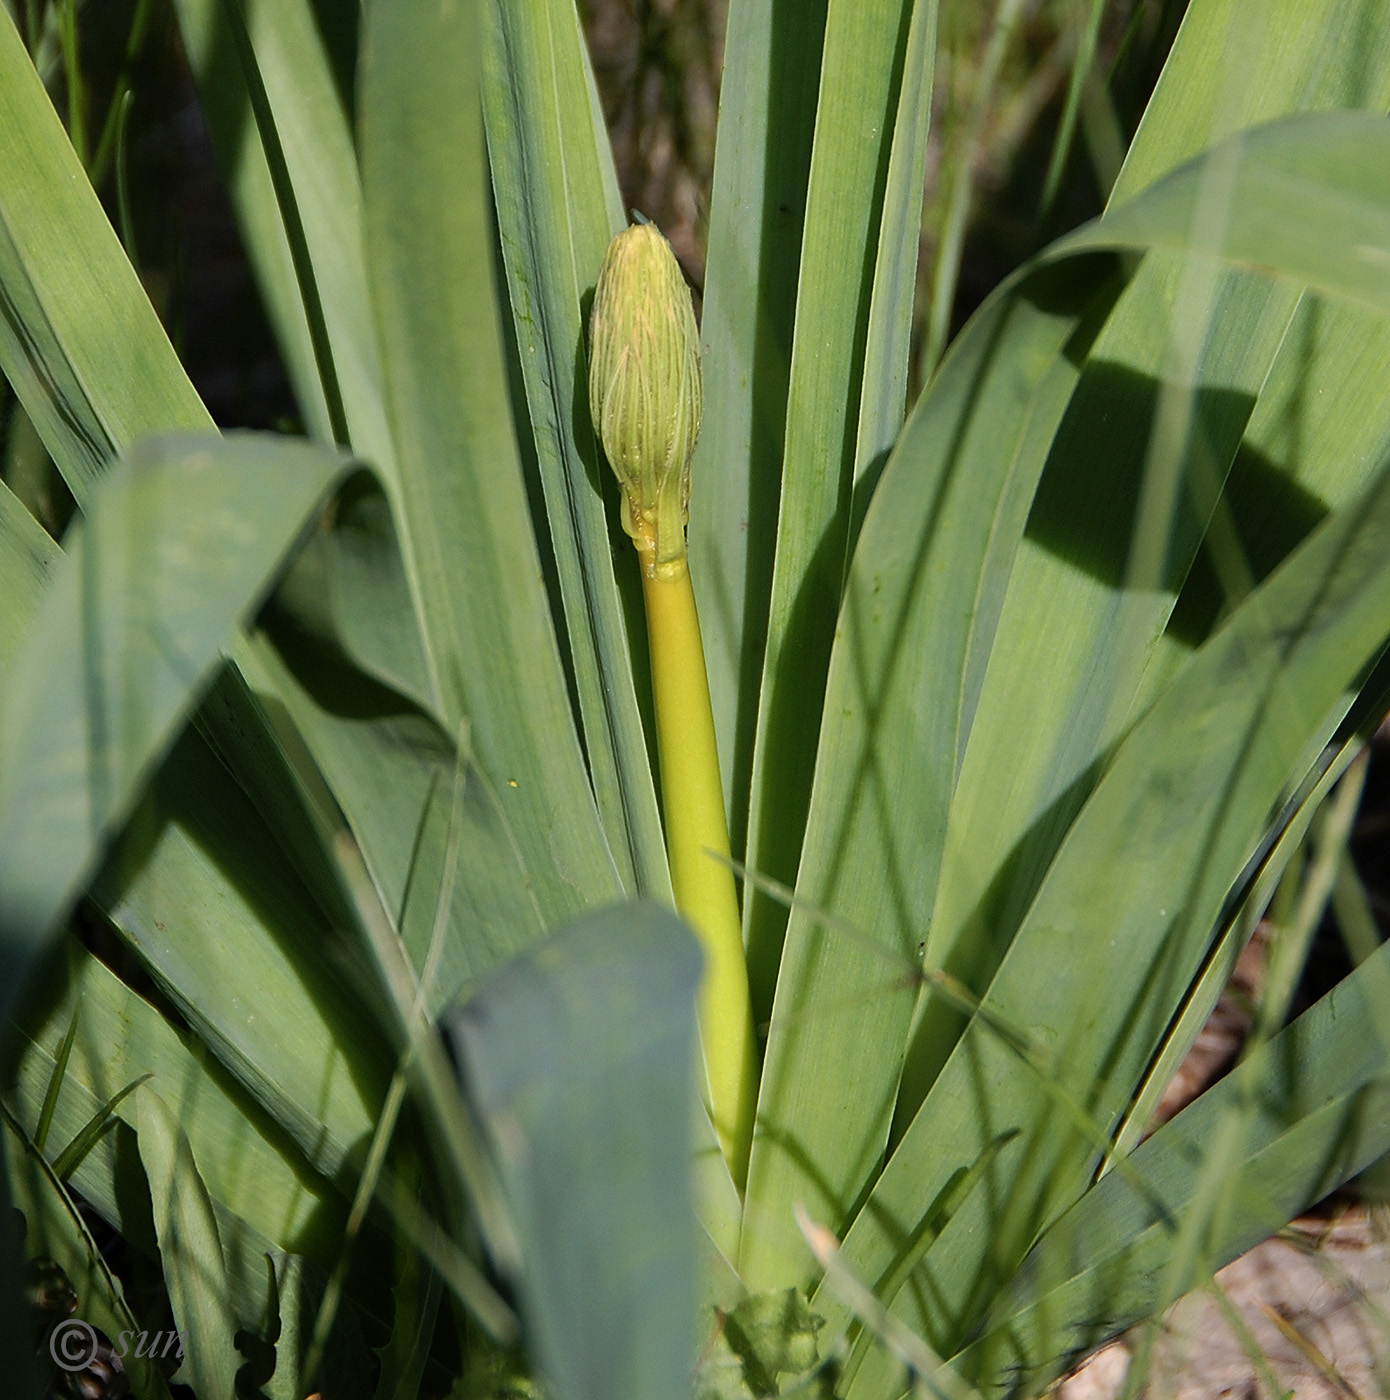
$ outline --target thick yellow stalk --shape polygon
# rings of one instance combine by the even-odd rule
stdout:
[[[605,258],[593,299],[590,382],[591,415],[624,493],[623,525],[639,551],[644,584],[669,866],[676,903],[701,940],[706,962],[700,993],[699,1017],[713,1119],[724,1155],[740,1191],[747,1176],[758,1078],[741,923],[732,871],[715,735],[699,624],[688,569],[685,530],[689,498],[691,461],[698,436],[703,400],[699,339],[688,290],[669,244],[655,228],[643,223],[614,237]]]
[[[698,934],[707,960],[700,995],[699,1015],[714,1121],[726,1160],[741,1191],[746,1177],[757,1091],[757,1064],[740,917],[733,875],[727,862],[729,846],[717,748],[701,636],[690,576],[684,560],[657,568],[653,554],[642,552],[643,576],[669,864],[677,906]]]

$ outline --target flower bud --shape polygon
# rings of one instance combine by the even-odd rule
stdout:
[[[671,247],[653,224],[638,224],[615,236],[608,247],[597,284],[591,316],[590,401],[593,420],[626,497],[623,526],[634,540],[648,570],[666,572],[685,559],[690,470],[702,413],[702,382],[699,339],[689,293]]]

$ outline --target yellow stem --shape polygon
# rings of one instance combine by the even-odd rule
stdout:
[[[735,1183],[742,1190],[746,1179],[756,1101],[757,1063],[741,924],[731,867],[709,852],[728,859],[729,844],[715,734],[699,623],[688,569],[684,560],[657,566],[653,552],[641,550],[668,855],[676,904],[699,936],[706,959],[700,994],[699,1017],[714,1123]]]

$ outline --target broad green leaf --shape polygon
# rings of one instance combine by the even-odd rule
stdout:
[[[743,850],[774,551],[795,309],[827,0],[730,0],[726,25],[701,328],[705,385],[705,414],[692,471],[689,535],[690,567],[700,616],[733,850]]]
[[[1284,345],[1298,291],[1250,275],[1219,271],[1209,258],[1147,257],[1095,346],[1037,494],[979,691],[951,815],[926,959],[982,991],[1116,740],[1133,719],[1142,683],[1259,395]],[[1237,126],[1296,109],[1390,101],[1390,19],[1376,11],[1359,43],[1332,22],[1333,3],[1284,7],[1321,13],[1334,42],[1260,68],[1242,53],[1237,80],[1223,84],[1222,54],[1252,28],[1264,26],[1267,6],[1195,4],[1164,71],[1167,88],[1225,87],[1219,110],[1208,108],[1210,140]],[[906,1062],[894,1134],[901,1132],[954,1044],[962,1023],[956,1014],[920,1003]],[[1190,154],[1195,127],[1144,123],[1129,164],[1156,178]],[[1233,210],[1231,170],[1214,165],[1204,190],[1199,241]],[[1224,37],[1197,40],[1218,11]],[[1112,208],[1135,186],[1122,178]]]
[[[1232,137],[1055,245],[1051,255],[1064,255],[1073,250],[1132,245],[1208,253],[1231,263],[1279,275],[1387,315],[1390,306],[1390,118],[1365,112],[1299,114]],[[1218,179],[1226,185],[1229,206],[1217,227],[1204,228],[1201,205],[1205,187]]]
[[[741,1267],[753,1289],[781,1286],[803,1274],[807,1257],[790,1213],[796,1201],[838,1230],[885,1149],[899,1058],[912,1009],[910,988],[898,982],[924,938],[960,741],[963,675],[971,645],[987,648],[1024,516],[1095,326],[1082,324],[1090,302],[1094,321],[1113,299],[1097,264],[1076,264],[1008,286],[993,298],[963,333],[911,418],[877,488],[856,548],[827,686],[827,723],[819,752],[798,893],[809,905],[791,916],[773,1011],[750,1174]],[[820,926],[813,909],[827,909],[865,931],[882,949],[859,947]]]
[[[1383,472],[1367,494],[1330,517],[1192,659],[1129,734],[1068,835],[987,993],[985,1008],[996,1023],[1025,1026],[1051,1059],[1054,1082],[1105,1132],[1111,1130],[1198,971],[1223,902],[1260,842],[1312,741],[1327,742],[1351,686],[1390,635],[1390,472]],[[1054,1097],[981,1015],[974,1017],[845,1238],[845,1256],[861,1275],[881,1285],[938,1350],[953,1351],[1036,1236],[1082,1190],[1095,1152],[1091,1138],[1057,1122]],[[982,1184],[915,1262],[909,1240],[923,1207],[1003,1133],[1015,1135],[996,1152]]]
[[[295,848],[265,823],[198,732],[190,730],[173,750],[92,892],[157,982],[205,1043],[279,1123],[309,1161],[327,1176],[340,1172],[351,1150],[368,1137],[396,1058],[349,981],[357,954],[342,913],[335,919],[313,900],[286,854]]]
[[[517,1282],[535,1361],[560,1400],[680,1400],[688,1395],[695,1353],[696,1231],[690,1188],[690,1113],[697,1049],[694,1009],[700,962],[696,942],[675,916],[652,904],[636,903],[590,915],[497,972],[484,988],[445,1019],[459,1057],[465,1089],[488,1134],[518,1230],[524,1268]]]
[[[346,665],[327,663],[322,656],[296,654],[296,636],[272,610],[251,678],[260,703],[270,710],[282,707],[341,805],[418,972],[424,970],[443,898],[449,900],[428,1003],[432,1011],[458,995],[492,967],[543,934],[544,924],[496,789],[465,751],[462,757],[432,719]],[[260,761],[265,777],[262,811],[293,779],[285,765]],[[296,801],[282,801],[282,814],[272,824],[284,840],[305,823]]]
[[[1187,306],[1193,283],[1178,267],[1146,264],[1126,289],[1094,345],[1052,448],[1031,508],[987,661],[974,680],[979,689],[954,799],[925,959],[928,966],[943,967],[979,993],[990,978],[1107,752],[1130,721],[1134,693],[1200,542],[1210,510],[1296,304],[1298,293],[1236,274],[1219,274]],[[899,1135],[924,1096],[961,1029],[959,1016],[919,1000],[894,1124]],[[1182,387],[1173,387],[1170,318],[1183,305],[1209,328]],[[1157,538],[1159,576],[1138,577],[1143,540]],[[1150,486],[1163,476],[1172,484],[1166,501]]]
[[[518,351],[559,582],[590,770],[610,847],[628,890],[670,901],[670,884],[652,774],[634,687],[632,649],[614,577],[615,563],[637,589],[635,552],[610,525],[618,508],[616,487],[589,418],[585,313],[609,239],[628,222],[608,194],[612,155],[586,118],[590,102],[586,52],[573,0],[487,0],[481,5],[484,45],[482,89],[494,196]]]
[[[278,1329],[275,1341],[275,1370],[263,1389],[267,1400],[302,1400],[313,1389],[349,1400],[371,1400],[370,1354],[352,1310],[339,1306],[317,1371],[311,1376],[304,1369],[329,1276],[322,1266],[299,1255],[276,1254],[266,1262],[275,1270]]]
[[[235,1344],[237,1326],[213,1206],[177,1114],[153,1087],[143,1086],[137,1093],[136,1123],[141,1159],[146,1171],[165,1280],[176,1324],[183,1340],[184,1361],[177,1374],[199,1393],[214,1396],[233,1396],[239,1359]]]
[[[1390,34],[1377,4],[1339,4],[1332,0],[1274,0],[1273,4],[1239,0],[1199,0],[1186,8],[1181,27],[1110,197],[1110,208],[1117,208],[1170,171],[1236,131],[1298,111],[1320,111],[1347,108],[1386,109],[1386,69],[1390,62]]]
[[[7,12],[0,16],[0,127],[6,134],[0,150],[0,364],[79,502],[113,456],[148,434],[213,426],[176,356],[88,181]]]
[[[478,96],[478,28],[474,2],[442,8],[419,0],[370,9],[360,66],[364,207],[368,264],[401,486],[403,534],[410,536],[419,572],[423,628],[437,665],[446,721],[468,720],[472,750],[501,798],[548,926],[621,891],[584,768],[549,614],[509,413],[498,411],[508,397],[492,260],[492,233]]]
[[[884,206],[903,83],[924,81],[926,73],[903,74],[912,11],[932,8],[932,0],[865,5],[856,0],[830,0],[809,180],[790,373],[776,547],[753,759],[746,856],[749,865],[771,878],[794,882],[807,811],[824,695],[823,687],[846,565],[851,492],[855,475],[865,340],[869,337]],[[757,996],[769,990],[764,968],[775,966],[785,920],[781,907],[755,892],[744,900],[745,937]],[[882,327],[894,326],[902,307],[884,288],[876,312]],[[911,168],[913,140],[925,141],[925,125],[921,121],[899,147]],[[902,114],[913,123],[913,103],[906,102]],[[755,1000],[755,1015],[765,1010],[766,1000]]]
[[[1390,956],[1383,948],[1271,1042],[1139,1147],[1130,1160],[1131,1173],[1112,1173],[1051,1228],[992,1307],[987,1332],[960,1360],[969,1369],[989,1358],[988,1374],[1023,1373],[1035,1389],[1056,1373],[1063,1358],[1091,1349],[1128,1324],[1150,1314],[1173,1282],[1165,1277],[1174,1237],[1173,1223],[1197,1205],[1211,1146],[1225,1114],[1253,1111],[1244,1142],[1245,1162],[1230,1188],[1231,1212],[1213,1221],[1210,1251],[1217,1266],[1233,1259],[1390,1148],[1390,1028],[1385,1024]],[[1179,1292],[1202,1281],[1191,1275],[1178,1283]]]
[[[159,441],[136,453],[97,492],[86,520],[42,604],[0,713],[0,920],[7,1001],[13,998],[28,960],[80,890],[204,687],[240,621],[257,605],[301,530],[345,468],[332,454],[283,442],[184,438]]]

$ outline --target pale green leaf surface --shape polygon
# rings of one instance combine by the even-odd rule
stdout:
[[[589,418],[585,310],[610,238],[627,225],[621,209],[609,200],[605,172],[612,164],[605,134],[601,145],[587,116],[591,99],[582,32],[572,0],[485,1],[481,7],[483,31],[482,92],[497,220],[526,395],[559,581],[591,775],[610,847],[629,891],[670,900],[670,883],[653,779],[634,687],[631,647],[614,576],[615,563],[635,578],[636,555],[616,528],[617,489]]]
[[[1075,249],[1128,245],[1204,251],[1233,263],[1277,274],[1384,314],[1390,313],[1390,117],[1363,112],[1322,112],[1295,115],[1234,137],[1122,204],[1112,205],[1103,217],[1054,244],[1053,255],[1064,255]],[[1205,237],[1199,213],[1204,181],[1214,178],[1229,180],[1229,207],[1215,236]]]
[[[189,732],[172,752],[93,892],[157,981],[208,1046],[286,1130],[310,1162],[327,1176],[340,1171],[350,1151],[369,1136],[395,1057],[351,993],[348,977],[352,952],[339,920],[332,920],[311,900],[279,841],[196,732]]]
[[[0,716],[0,912],[8,997],[13,997],[26,961],[80,889],[206,683],[241,621],[259,601],[308,518],[344,469],[332,454],[284,442],[166,438],[134,453],[100,490],[38,613]]]
[[[1243,274],[1218,272],[1207,261],[1147,257],[1092,353],[1052,466],[1043,476],[988,663],[952,809],[927,958],[982,990],[1115,739],[1132,719],[1141,684],[1258,396],[1281,350],[1298,293]],[[1332,48],[1281,53],[1265,72],[1241,56],[1241,77],[1225,83],[1221,48],[1256,26],[1257,4],[1234,10],[1219,4],[1193,6],[1164,73],[1168,89],[1222,88],[1220,109],[1208,106],[1209,136],[1295,108],[1390,101],[1390,20],[1380,11],[1357,46],[1339,28]],[[928,1017],[920,1004],[895,1131],[901,1132],[947,1055],[962,1023],[948,1012]],[[1236,213],[1234,169],[1229,162],[1213,164],[1194,211],[1196,243],[1210,242]],[[1156,177],[1189,154],[1195,127],[1143,124],[1130,163]],[[1200,41],[1213,10],[1225,14],[1226,39]],[[1294,8],[1330,16],[1335,3]]]
[[[0,595],[6,602],[0,613],[0,676],[6,675],[22,650],[22,644],[40,600],[49,583],[60,549],[8,487],[0,482]]]
[[[1038,487],[983,674],[954,799],[925,959],[982,991],[1095,777],[1095,766],[1128,724],[1135,689],[1202,537],[1206,516],[1199,503],[1187,504],[1187,481],[1204,482],[1208,512],[1297,302],[1297,293],[1226,273],[1211,289],[1210,332],[1195,369],[1190,421],[1174,463],[1183,480],[1168,519],[1143,520],[1146,447],[1163,420],[1170,317],[1183,296],[1178,268],[1147,264],[1129,285],[1092,348]],[[961,1018],[919,1001],[895,1122],[899,1134],[920,1103],[961,1028]],[[1163,576],[1146,585],[1131,577],[1134,537],[1151,528],[1164,536]]]
[[[1362,108],[1383,111],[1390,103],[1385,86],[1390,60],[1390,29],[1378,0],[1200,0],[1186,8],[1181,28],[1108,201],[1116,209],[1176,167],[1244,127],[1255,126],[1293,112]]]
[[[937,0],[927,0],[912,7],[880,223],[862,373],[854,470],[856,484],[865,473],[881,466],[903,426],[923,207],[923,189],[936,60]]]
[[[1390,633],[1390,473],[1383,473],[1368,494],[1330,517],[1188,664],[1128,736],[1069,834],[989,989],[986,1006],[1004,1024],[1025,1025],[1052,1058],[1054,1079],[1106,1132],[1126,1105],[1156,1044],[1196,974],[1227,892],[1256,848],[1310,742],[1345,703],[1344,694]],[[941,1350],[959,1347],[972,1319],[1014,1269],[1037,1231],[1079,1194],[1095,1149],[1088,1136],[1057,1131],[1054,1098],[978,1015],[951,1056],[845,1240],[846,1257],[863,1276],[898,1290],[912,1261],[910,1238],[925,1203],[1005,1132],[1018,1134],[995,1153],[983,1187],[970,1196],[912,1270],[916,1286],[898,1293],[898,1304]]]
[[[684,1400],[695,1356],[696,1224],[691,1198],[689,1125],[696,1059],[695,996],[701,962],[695,940],[674,915],[650,903],[634,903],[589,915],[497,972],[476,996],[446,1017],[469,1097],[486,1129],[516,1223],[525,1267],[517,1282],[535,1361],[560,1400]]]
[[[746,861],[763,875],[793,883],[804,830],[824,694],[822,682],[832,643],[845,570],[866,335],[870,317],[885,187],[891,158],[911,9],[931,0],[904,0],[870,7],[856,0],[830,0],[807,199],[787,404],[781,495],[752,772]],[[775,962],[786,920],[781,906],[755,891],[744,899],[745,940],[753,967]],[[889,325],[899,309],[884,303],[879,313]]]
[[[585,773],[546,600],[510,416],[497,410],[507,396],[491,249],[492,238],[479,105],[477,13],[473,2],[441,9],[413,0],[370,10],[360,65],[364,202],[368,259],[403,500],[403,533],[411,535],[418,567],[424,630],[438,666],[446,720],[468,719],[473,751],[502,800],[548,926],[622,890]]]
[[[1224,1114],[1253,1110],[1245,1138],[1245,1165],[1229,1189],[1230,1213],[1213,1222],[1210,1249],[1215,1266],[1231,1260],[1390,1148],[1390,1028],[1386,1021],[1390,956],[1384,948],[1254,1056],[1146,1141],[1130,1158],[1131,1174],[1112,1173],[1051,1228],[991,1309],[989,1333],[961,1359],[966,1366],[990,1353],[1026,1370],[1036,1382],[1063,1357],[1090,1347],[1152,1311],[1173,1284],[1165,1275],[1174,1237],[1171,1224],[1197,1203],[1210,1146]],[[1177,1284],[1179,1292],[1202,1281],[1190,1276]]]
[[[773,1011],[750,1174],[741,1266],[753,1289],[782,1286],[803,1275],[810,1262],[790,1214],[796,1201],[837,1230],[884,1150],[896,1087],[897,1057],[911,1014],[912,986],[900,982],[903,968],[914,966],[934,883],[956,762],[966,655],[972,643],[986,647],[998,611],[991,579],[1007,573],[1039,471],[1075,383],[1085,345],[1066,350],[1099,283],[1095,265],[1077,265],[1061,274],[1028,280],[997,293],[963,333],[906,427],[868,511],[852,564],[827,688],[827,726],[821,743],[798,893],[809,906],[792,914]],[[817,907],[849,920],[882,948],[862,948],[818,924]]]
[[[237,1325],[213,1206],[177,1114],[153,1087],[146,1085],[136,1092],[136,1121],[141,1159],[146,1171],[165,1280],[176,1324],[184,1340],[184,1361],[177,1374],[199,1394],[232,1397],[240,1361],[235,1344]]]
[[[282,650],[261,649],[259,657],[265,682],[256,681],[263,703],[281,703],[339,801],[418,970],[423,969],[445,887],[457,752],[432,719],[345,667],[304,667],[296,661],[290,637],[267,620]],[[450,902],[434,985],[427,990],[432,1011],[455,997],[484,972],[544,933],[544,922],[503,806],[487,776],[465,754]]]
[[[1354,496],[1390,450],[1390,320],[1350,304],[1309,294],[1304,296],[1255,408],[1214,518],[1224,531],[1212,534],[1185,582],[1163,638],[1155,648],[1133,709],[1139,714],[1226,609],[1266,575],[1324,514]]]
[[[0,367],[15,389],[80,503],[111,457],[148,434],[212,426],[93,192],[7,13],[0,16],[0,129],[7,133],[0,147]]]
[[[774,550],[795,306],[827,0],[731,0],[726,25],[701,328],[706,410],[692,471],[689,541],[691,574],[699,609],[733,850],[743,849]]]

